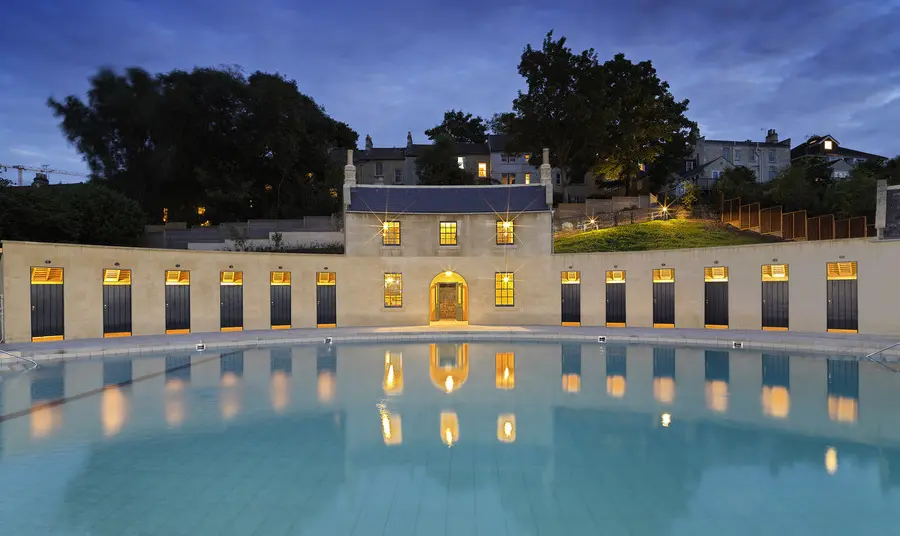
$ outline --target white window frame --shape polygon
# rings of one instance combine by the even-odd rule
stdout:
[[[768,162],[771,163],[777,163],[777,153],[774,149],[770,149],[769,151],[769,155]]]
[[[395,169],[394,172],[394,184],[402,184],[403,182],[403,170],[401,169]]]
[[[733,151],[734,157],[734,162],[739,162],[741,159],[741,151],[740,149],[736,149]]]

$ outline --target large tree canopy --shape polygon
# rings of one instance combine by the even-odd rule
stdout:
[[[449,135],[439,135],[433,144],[423,149],[416,160],[416,167],[419,178],[419,183],[423,185],[464,185],[475,184],[474,176],[459,166],[456,154],[456,143]]]
[[[425,131],[426,136],[431,140],[435,140],[441,136],[446,136],[456,142],[463,143],[486,143],[488,124],[483,118],[455,110],[450,110],[445,112],[443,120],[439,125]]]
[[[660,80],[650,61],[635,64],[620,54],[600,65],[593,48],[575,54],[567,45],[565,36],[554,40],[552,31],[547,34],[539,51],[527,45],[522,54],[518,68],[529,88],[513,101],[513,115],[496,115],[489,124],[511,134],[514,146],[537,155],[542,147],[549,147],[552,165],[559,167],[565,199],[571,178],[581,177],[588,171],[616,180],[624,179],[627,190],[631,193],[641,165],[655,173],[660,183],[672,172],[680,170],[697,136],[697,125],[685,117],[688,101],[676,101],[669,91],[668,83]]]
[[[50,98],[48,104],[61,120],[60,128],[88,162],[95,180],[138,201],[151,222],[160,222],[165,208],[171,221],[225,221],[261,217],[288,217],[331,213],[339,207],[337,196],[341,179],[341,163],[334,150],[354,147],[358,136],[345,124],[330,118],[313,99],[299,92],[296,82],[277,74],[255,72],[246,78],[239,70],[203,68],[152,75],[141,69],[128,68],[123,75],[104,68],[91,78],[86,101],[72,95],[60,101]]]
[[[634,193],[634,182],[637,177],[640,166],[649,167],[659,164],[679,163],[679,170],[697,138],[697,126],[685,116],[689,100],[677,101],[670,92],[668,83],[660,80],[650,61],[633,63],[622,54],[616,54],[613,59],[604,63],[601,67],[605,80],[604,93],[606,104],[611,110],[611,120],[605,124],[606,143],[602,144],[595,172],[626,181],[626,196]]]

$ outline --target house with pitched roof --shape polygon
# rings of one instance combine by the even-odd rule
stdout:
[[[431,144],[413,144],[412,134],[408,131],[406,147],[375,147],[370,136],[366,136],[365,149],[356,155],[357,180],[358,184],[415,185],[420,182],[416,169],[416,160],[423,150],[431,146]],[[456,143],[456,156],[459,167],[466,170],[478,179],[487,182],[492,177],[491,168],[491,152],[487,143]]]
[[[781,168],[789,164],[791,159],[790,138],[779,142],[777,132],[770,128],[764,141],[741,141],[708,139],[701,137],[697,142],[690,157],[685,160],[685,169],[681,176],[682,180],[691,180],[704,190],[711,190],[718,179],[726,170],[738,166],[748,167],[755,174],[758,182],[763,183],[774,179]]]
[[[841,146],[837,140],[830,135],[812,136],[804,143],[791,150],[791,161],[800,161],[806,158],[819,157],[824,158],[832,163],[832,178],[838,179],[848,177],[853,168],[857,165],[870,160],[885,161],[886,157]]]

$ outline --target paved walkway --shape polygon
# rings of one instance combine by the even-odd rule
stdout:
[[[598,342],[598,337],[605,336],[608,343],[621,342],[681,346],[732,348],[735,341],[742,343],[743,349],[798,353],[811,352],[860,357],[880,350],[900,340],[892,337],[854,334],[780,332],[736,330],[626,328],[538,326],[494,326],[461,325],[457,326],[427,326],[266,330],[221,333],[217,332],[182,335],[162,335],[33,343],[0,344],[0,350],[38,360],[136,354],[161,354],[177,351],[196,351],[196,345],[202,342],[209,349],[241,348],[280,345],[322,344],[328,336],[335,343],[363,343],[397,341],[415,342],[446,341],[547,341]],[[900,358],[900,345],[883,353],[884,358],[894,360]]]

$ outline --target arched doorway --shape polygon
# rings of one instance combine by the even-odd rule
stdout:
[[[434,277],[430,285],[430,323],[443,322],[468,322],[468,288],[465,279],[457,273],[452,271],[445,271]]]

